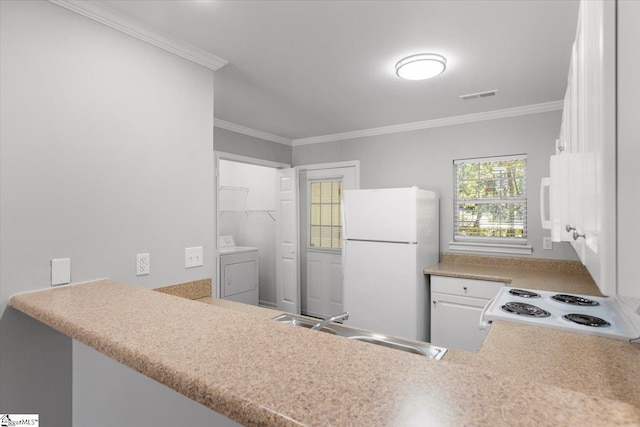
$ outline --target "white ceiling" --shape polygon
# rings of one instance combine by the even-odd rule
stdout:
[[[215,73],[215,114],[218,119],[290,139],[298,139],[443,118],[561,100],[564,96],[572,41],[575,35],[578,7],[577,0],[355,1],[204,1],[103,0],[95,2],[227,60],[228,64]],[[401,80],[395,76],[394,64],[401,58],[416,53],[440,53],[448,58],[446,73],[433,79],[419,82]],[[458,99],[460,95],[494,89],[499,91],[495,97],[465,101]]]

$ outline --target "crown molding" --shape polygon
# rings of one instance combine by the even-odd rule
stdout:
[[[512,117],[546,112],[562,110],[563,106],[563,100],[505,109],[444,118],[389,126],[367,129],[356,131],[313,137],[292,140],[292,146],[297,146],[329,142],[396,133],[406,132],[424,129],[447,126]]]
[[[119,31],[205,67],[215,71],[227,64],[227,61],[192,45],[188,44],[121,14],[113,10],[89,1],[48,0],[52,3],[84,16]]]
[[[276,135],[271,134],[261,131],[235,124],[230,122],[215,118],[214,121],[214,126],[220,128],[261,139],[282,144],[289,146],[292,146],[292,140],[287,138]]]

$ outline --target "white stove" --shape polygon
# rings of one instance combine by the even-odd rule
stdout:
[[[637,340],[640,336],[640,312],[638,312],[638,301],[626,302],[617,298],[600,297],[507,287],[503,287],[496,297],[488,303],[483,312],[481,323],[485,328],[492,320],[504,320],[563,330],[628,340]]]

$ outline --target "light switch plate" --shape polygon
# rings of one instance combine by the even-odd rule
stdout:
[[[51,286],[55,286],[62,285],[70,283],[71,273],[70,258],[66,258],[62,259],[52,259],[50,263],[51,279]]]
[[[203,265],[203,249],[202,245],[197,247],[185,248],[185,268],[189,268],[198,267]]]

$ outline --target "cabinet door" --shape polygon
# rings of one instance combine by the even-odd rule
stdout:
[[[488,300],[477,298],[472,298],[440,293],[432,293],[431,302],[431,343],[435,345],[475,352],[479,349],[485,337],[487,330],[478,329],[481,313]]]
[[[615,295],[616,277],[616,167],[615,163],[616,137],[615,123],[616,105],[616,87],[615,2],[600,0],[581,1],[575,42],[573,47],[567,93],[560,136],[562,151],[559,157],[566,163],[567,213],[566,225],[571,226],[571,234],[556,229],[554,239],[568,240],[604,295]]]
[[[585,236],[578,238],[585,242],[584,263],[602,292],[606,295],[615,295],[616,274],[615,269],[616,258],[615,223],[616,190],[615,173],[615,114],[616,108],[615,91],[616,87],[615,76],[615,2],[599,1],[582,1],[581,8],[581,21],[583,37],[582,59],[584,76],[583,81],[584,101],[581,106],[583,112],[582,165],[582,181],[585,189],[581,206],[584,213],[580,233]]]
[[[566,230],[566,226],[569,222],[569,210],[568,163],[569,155],[566,153],[551,156],[550,163],[550,176],[551,182],[550,187],[549,200],[551,224],[551,238],[555,242],[569,241],[570,237]]]
[[[584,200],[585,188],[582,178],[583,172],[583,155],[577,151],[573,153],[567,153],[568,167],[569,187],[568,201],[569,199],[568,215],[569,219],[566,224],[573,230],[568,234],[569,241],[582,263],[585,261],[585,244],[584,239],[574,239],[572,234],[574,231],[578,233],[583,233],[583,225],[584,209],[583,204]]]
[[[637,272],[637,252],[640,239],[640,229],[637,224],[637,218],[640,211],[640,202],[637,184],[640,174],[636,161],[640,158],[640,145],[637,140],[640,133],[640,122],[638,118],[638,101],[640,97],[640,58],[637,51],[637,42],[640,38],[640,28],[637,24],[640,20],[640,2],[618,2],[618,46],[617,103],[618,109],[617,170],[618,220],[617,246],[618,250],[617,293],[620,296],[640,298],[640,283]]]

